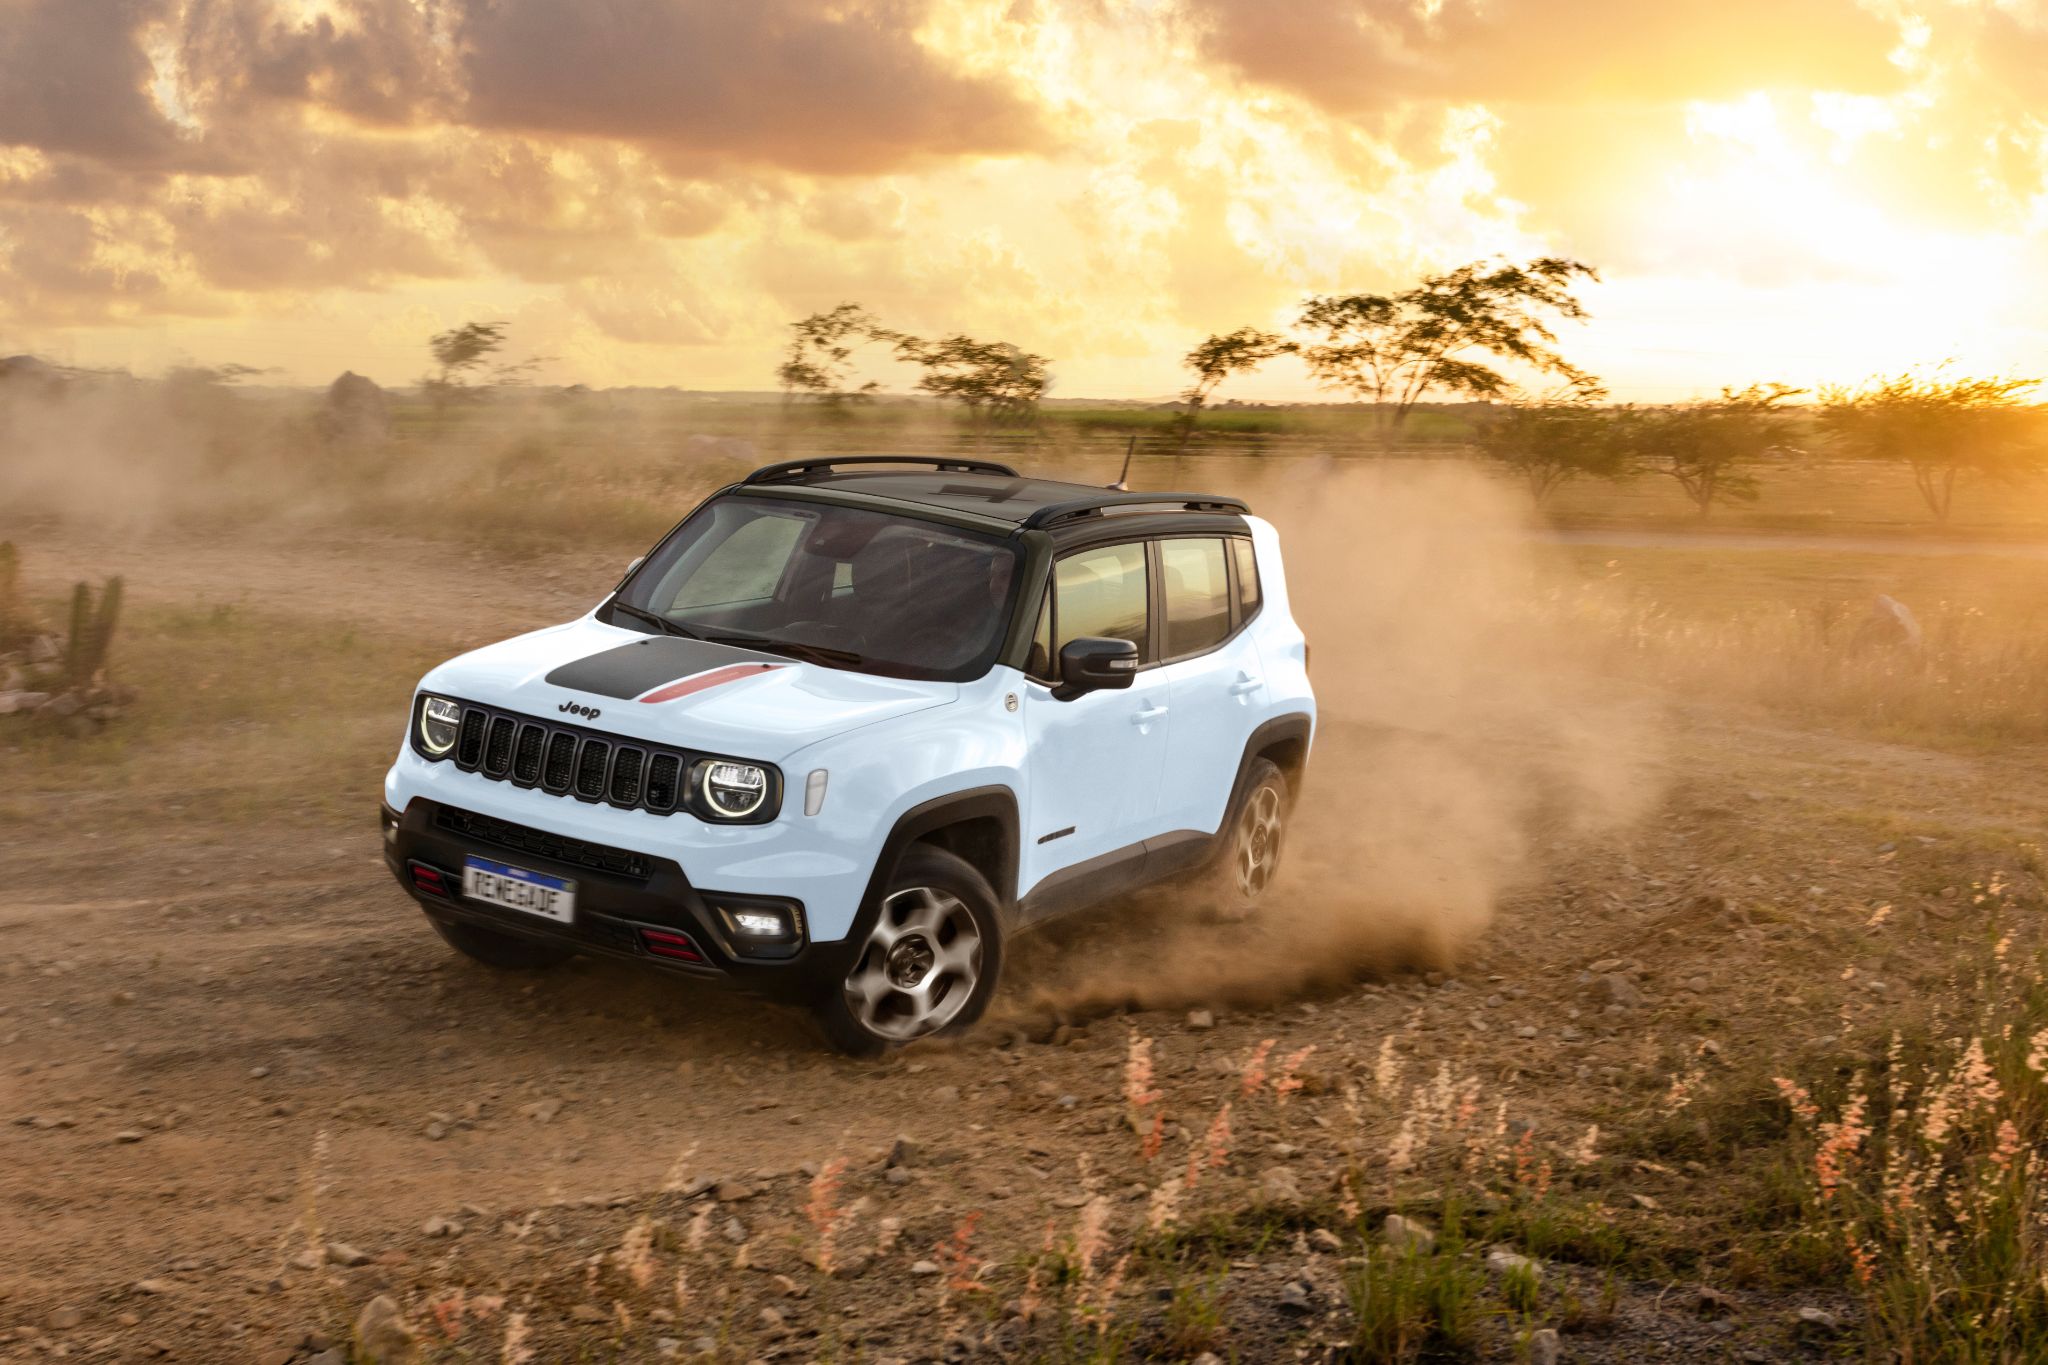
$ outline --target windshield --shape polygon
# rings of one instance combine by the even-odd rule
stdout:
[[[1009,542],[955,531],[938,524],[861,509],[750,497],[724,497],[697,511],[631,575],[616,597],[607,618],[622,626],[670,631],[785,654],[834,667],[905,678],[965,681],[985,674],[999,651],[1018,572],[1018,552]]]

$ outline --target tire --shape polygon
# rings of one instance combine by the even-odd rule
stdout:
[[[554,967],[574,955],[572,950],[460,922],[445,920],[429,915],[430,922],[443,940],[464,955],[493,968],[512,970],[536,970]]]
[[[917,844],[903,853],[874,910],[872,927],[850,961],[845,978],[815,1004],[814,1013],[830,1045],[852,1056],[874,1056],[921,1039],[965,1032],[984,1015],[999,978],[1004,952],[997,898],[982,875],[961,857],[929,845]]]
[[[1204,895],[1220,918],[1233,921],[1251,916],[1273,883],[1285,845],[1288,821],[1291,814],[1291,793],[1285,773],[1269,760],[1260,757],[1250,764],[1242,797],[1233,808],[1218,853],[1205,878]]]

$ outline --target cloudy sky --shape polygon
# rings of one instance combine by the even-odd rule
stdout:
[[[515,350],[552,356],[546,376],[562,382],[766,389],[790,318],[855,299],[901,329],[1007,338],[1055,358],[1056,393],[1154,398],[1178,386],[1178,356],[1209,331],[1284,322],[1305,292],[1388,288],[1483,255],[1571,254],[1603,272],[1566,350],[1630,400],[1678,397],[1754,380],[1829,381],[1948,358],[1975,369],[2048,374],[2048,0],[143,0],[0,0],[0,349],[148,371],[177,363],[244,362],[317,383],[348,367],[397,384],[422,373],[427,335],[472,317],[509,320]],[[1299,372],[1279,364],[1234,392],[1275,399],[1312,393]]]

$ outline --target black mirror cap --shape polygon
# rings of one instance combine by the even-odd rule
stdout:
[[[1071,700],[1092,691],[1128,689],[1132,683],[1139,666],[1139,650],[1133,641],[1103,637],[1079,637],[1068,642],[1059,652],[1061,684],[1053,690],[1056,700]]]

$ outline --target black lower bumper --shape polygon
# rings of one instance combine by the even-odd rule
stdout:
[[[811,1000],[845,978],[848,943],[814,944],[800,934],[795,942],[740,949],[723,910],[768,904],[791,908],[802,923],[802,904],[695,888],[673,860],[586,843],[416,797],[402,814],[380,806],[385,861],[396,879],[428,915],[587,953],[624,959],[696,979],[791,1001]],[[575,882],[576,916],[567,924],[463,897],[464,861],[470,854]]]

